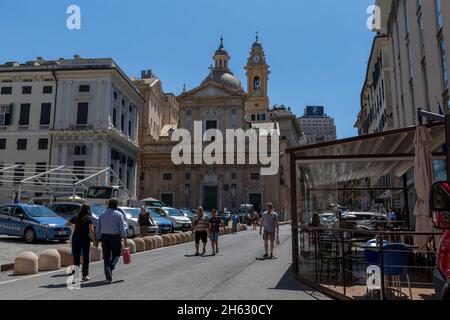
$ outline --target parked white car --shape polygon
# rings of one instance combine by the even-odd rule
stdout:
[[[192,224],[191,220],[187,217],[179,210],[174,208],[168,207],[150,207],[151,209],[155,211],[161,216],[168,219],[172,222],[173,226],[173,229],[176,230],[188,231],[192,229]]]

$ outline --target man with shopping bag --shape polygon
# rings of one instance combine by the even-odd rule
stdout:
[[[126,229],[122,214],[118,211],[117,211],[119,203],[117,199],[111,199],[108,203],[108,208],[99,218],[97,229],[97,236],[102,242],[102,247],[104,263],[104,268],[106,279],[109,283],[112,283],[113,277],[112,272],[114,271],[115,267],[119,260],[122,252],[122,240],[123,238],[125,248],[128,248]]]
[[[267,211],[262,214],[260,229],[260,235],[263,235],[264,244],[265,248],[265,254],[262,259],[271,259],[275,257],[273,255],[275,243],[276,238],[279,238],[279,232],[278,215],[273,209],[272,203],[267,203]],[[270,242],[270,256],[269,253],[269,240]],[[264,232],[262,231],[264,227]]]

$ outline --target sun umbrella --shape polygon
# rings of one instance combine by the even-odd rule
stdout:
[[[433,232],[432,222],[429,216],[429,195],[430,189],[434,180],[434,170],[431,151],[430,148],[432,141],[432,139],[427,128],[423,126],[418,126],[416,130],[414,143],[415,147],[414,178],[414,183],[417,196],[417,200],[414,212],[416,219],[416,232]],[[426,250],[427,236],[416,236],[414,240],[420,251]]]

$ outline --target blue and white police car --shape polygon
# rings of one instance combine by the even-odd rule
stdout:
[[[71,230],[66,220],[60,217],[54,212],[46,207],[37,205],[16,204],[0,205],[0,235],[15,236],[23,238],[27,243],[31,243],[37,240],[57,240],[61,242],[64,242],[70,239],[71,234]]]

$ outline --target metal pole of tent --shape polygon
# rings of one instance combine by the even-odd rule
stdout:
[[[298,251],[299,253],[298,240],[298,225],[297,202],[297,177],[296,158],[295,153],[290,153],[290,167],[291,189],[291,216],[292,222],[291,226],[292,230],[292,253],[293,263],[292,268],[294,273],[298,275],[299,269],[299,258]]]

